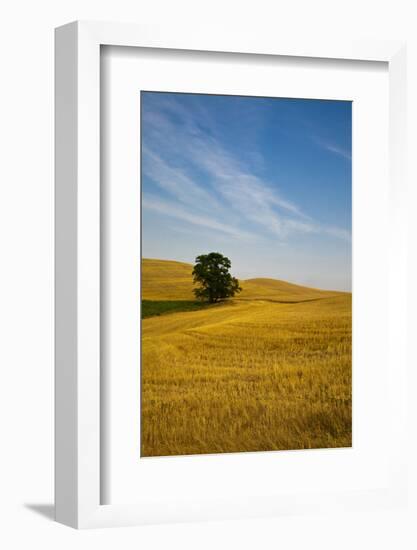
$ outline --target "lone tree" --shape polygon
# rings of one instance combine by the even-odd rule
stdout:
[[[199,288],[194,289],[194,293],[197,299],[205,300],[211,303],[215,303],[219,301],[233,296],[242,290],[237,279],[230,274],[231,263],[229,259],[219,253],[213,252],[206,255],[201,255],[196,258],[196,262],[192,272],[194,284],[200,284]]]

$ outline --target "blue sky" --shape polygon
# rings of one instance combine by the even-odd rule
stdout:
[[[142,222],[142,257],[179,260],[192,263],[197,255],[215,250],[231,258],[233,274],[239,278],[270,277],[321,288],[351,290],[351,102],[333,101],[141,92]]]

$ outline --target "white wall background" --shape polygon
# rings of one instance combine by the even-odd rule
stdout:
[[[405,549],[417,547],[415,461],[411,481],[412,490],[410,508],[406,510],[338,516],[293,517],[235,522],[143,527],[100,531],[77,532],[52,522],[53,478],[53,28],[76,19],[178,24],[212,24],[214,33],[218,23],[247,27],[249,33],[260,32],[266,24],[278,33],[301,35],[313,33],[344,34],[361,37],[404,38],[409,40],[409,150],[410,208],[413,235],[417,235],[417,171],[415,166],[417,110],[413,100],[417,97],[417,57],[416,16],[412,0],[344,0],[305,0],[281,1],[211,0],[204,3],[190,0],[112,0],[14,0],[2,5],[0,13],[0,151],[0,365],[2,377],[0,387],[0,546],[7,549],[22,548],[138,548],[283,548],[287,550],[302,548],[354,548]],[[415,288],[410,293],[410,344],[417,329],[412,310],[417,304]],[[410,281],[417,281],[416,238],[411,245]],[[416,424],[410,424],[410,457],[416,458]],[[415,373],[410,368],[410,397],[417,386]],[[410,345],[410,366],[417,365],[416,353]],[[412,418],[417,419],[416,407],[410,399]]]

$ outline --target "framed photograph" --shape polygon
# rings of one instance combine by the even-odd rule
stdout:
[[[352,447],[351,168],[352,103],[347,101],[141,91],[141,188],[142,222],[141,295],[142,315],[141,348],[141,457]]]
[[[304,513],[319,510],[400,506],[405,499],[406,292],[406,267],[403,247],[406,205],[404,173],[405,129],[405,45],[397,41],[285,42],[273,37],[219,31],[214,38],[207,28],[181,31],[129,25],[75,22],[56,30],[56,520],[76,528]]]

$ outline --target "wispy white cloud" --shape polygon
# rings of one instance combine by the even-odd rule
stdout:
[[[254,235],[231,225],[226,224],[212,217],[202,216],[191,212],[187,209],[178,205],[177,203],[171,200],[165,200],[148,195],[144,195],[142,201],[142,207],[180,220],[181,221],[189,223],[195,226],[200,226],[226,234],[238,239],[253,239]]]
[[[193,225],[211,229],[233,238],[254,238],[255,233],[259,238],[277,238],[282,241],[296,234],[324,234],[345,241],[351,237],[346,230],[326,225],[310,217],[294,202],[280,195],[276,187],[256,174],[240,159],[224,148],[216,134],[215,124],[200,105],[197,113],[185,108],[173,98],[167,97],[158,100],[158,109],[153,109],[151,104],[143,114],[146,125],[146,134],[143,141],[143,171],[170,199],[152,196],[144,196],[143,207]],[[338,155],[345,156],[343,151],[332,145],[320,142],[321,146]],[[200,185],[199,180],[205,177],[205,185]]]
[[[351,241],[351,233],[347,230],[336,227],[328,226],[324,226],[321,228],[322,232],[329,235],[343,240],[349,242]]]
[[[350,161],[351,159],[351,153],[345,149],[333,143],[317,138],[315,140],[318,145],[324,149],[345,159]]]
[[[213,197],[184,172],[181,168],[171,166],[166,162],[155,152],[144,146],[142,149],[142,167],[143,173],[149,177],[155,184],[165,191],[176,197],[180,202],[193,204],[197,202],[204,204],[208,201],[213,203]]]

